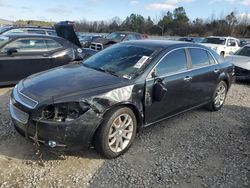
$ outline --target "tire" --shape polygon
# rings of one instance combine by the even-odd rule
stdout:
[[[226,98],[228,86],[227,85],[224,81],[221,81],[217,86],[213,94],[212,101],[207,105],[209,106],[207,106],[210,111],[217,111],[222,108],[222,107],[224,104]]]
[[[223,50],[220,54],[220,55],[223,59],[225,55],[225,52]]]
[[[115,158],[121,155],[127,151],[131,145],[135,137],[136,133],[137,125],[137,121],[135,115],[131,109],[126,107],[121,107],[123,108],[117,108],[111,111],[105,116],[104,121],[100,126],[97,131],[94,138],[94,146],[97,151],[106,158]]]

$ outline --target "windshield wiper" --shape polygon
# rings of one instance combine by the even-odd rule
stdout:
[[[116,74],[116,72],[109,70],[104,69],[99,67],[94,67],[87,65],[83,63],[83,65],[89,68],[99,71],[110,74],[111,75],[118,77],[120,77],[120,76]]]

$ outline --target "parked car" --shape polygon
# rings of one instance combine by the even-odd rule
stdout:
[[[222,56],[223,57],[233,54],[241,47],[240,45],[240,41],[238,39],[231,37],[222,37],[210,36],[212,37],[205,38],[202,42],[202,44],[212,49]]]
[[[235,76],[236,80],[246,80],[250,81],[250,45],[246,45],[239,50],[233,55],[227,57],[227,60],[232,62],[234,64],[235,68]]]
[[[201,37],[182,37],[177,40],[179,41],[191,42],[196,43],[200,43],[205,39]]]
[[[137,130],[186,111],[206,105],[211,111],[217,111],[223,106],[227,92],[231,85],[233,70],[233,66],[228,62],[221,62],[219,55],[213,51],[201,45],[191,43],[144,40],[123,42],[112,46],[90,57],[81,64],[71,64],[33,75],[19,82],[13,90],[10,102],[10,113],[17,131],[28,138],[34,139],[52,147],[61,147],[72,148],[76,146],[85,147],[93,144],[97,150],[107,158],[117,157],[126,151],[131,145],[135,137]]]
[[[35,35],[31,34],[27,35],[0,35],[0,86],[7,85],[15,84],[20,80],[32,74],[49,69],[55,67],[67,64],[72,61],[81,60],[83,57],[82,51],[80,48],[66,40],[55,36],[43,35]]]
[[[83,48],[90,48],[91,42],[96,41],[94,40],[102,38],[101,36],[97,35],[87,35],[85,36],[80,36],[78,37],[81,44]]]
[[[177,39],[179,40],[177,41],[190,42],[194,42],[192,40],[194,39],[190,37],[182,37]]]
[[[246,45],[249,45],[250,44],[250,40],[240,40],[240,46],[242,47]]]
[[[136,40],[142,40],[142,38],[141,34],[133,32],[112,32],[104,38],[97,39],[93,42],[91,43],[90,48],[91,49],[96,51],[100,51],[112,45],[123,41]]]
[[[18,34],[38,34],[51,35],[56,36],[57,34],[55,30],[55,29],[48,27],[35,27],[27,26],[23,27],[25,26],[20,27],[14,26],[10,26],[12,27],[4,27],[0,32],[1,35],[5,35]]]

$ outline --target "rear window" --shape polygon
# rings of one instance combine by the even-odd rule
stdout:
[[[198,67],[202,67],[208,65],[209,65],[209,58],[207,53],[208,52],[202,49],[190,48],[189,51],[191,58],[192,62],[192,66],[195,68]]]

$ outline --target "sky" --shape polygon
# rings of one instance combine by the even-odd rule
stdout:
[[[154,21],[156,21],[167,11],[172,11],[177,7],[182,6],[186,9],[187,14],[192,20],[196,18],[202,18],[204,19],[214,17],[219,18],[228,14],[233,11],[235,11],[237,15],[248,15],[250,18],[250,0],[0,0],[0,18],[10,20],[26,19],[49,21],[58,21],[69,20],[73,21],[78,20],[98,21],[103,20],[107,21],[117,16],[121,18],[122,20],[132,13],[140,14],[144,16],[144,17],[151,16]]]

